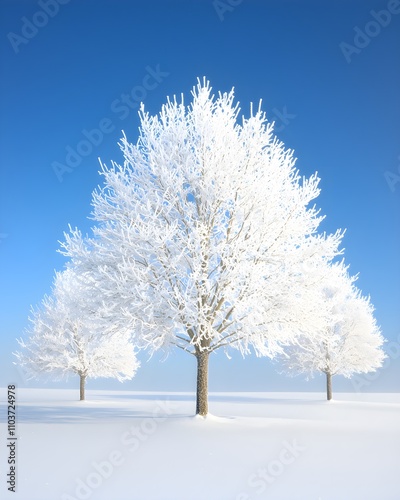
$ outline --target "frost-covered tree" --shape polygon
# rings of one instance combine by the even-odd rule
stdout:
[[[281,344],[293,339],[300,331],[318,330],[313,284],[304,270],[316,255],[329,259],[338,254],[342,234],[318,235],[318,227],[322,219],[315,207],[309,205],[319,194],[317,174],[306,179],[299,176],[292,153],[273,135],[273,124],[269,123],[260,108],[241,120],[233,91],[212,96],[210,85],[205,80],[194,88],[189,106],[175,98],[166,102],[158,116],[151,116],[141,108],[139,138],[136,145],[130,144],[124,135],[120,145],[125,160],[123,165],[102,166],[103,187],[94,192],[92,217],[96,222],[91,238],[84,239],[77,229],[66,235],[63,252],[82,273],[91,277],[99,295],[111,306],[115,324],[124,329],[131,327],[137,342],[152,352],[162,348],[176,347],[195,356],[197,363],[197,391],[196,412],[204,416],[208,411],[208,366],[210,354],[218,349],[236,348],[244,355],[254,350],[256,354],[272,357],[281,350]]]
[[[317,335],[313,332],[309,336],[306,332],[296,339],[296,343],[285,349],[285,354],[281,358],[284,366],[289,375],[304,374],[311,376],[319,372],[326,374],[327,390],[327,399],[332,400],[332,376],[337,375],[342,375],[349,378],[356,373],[365,373],[374,371],[381,366],[385,356],[382,347],[384,339],[374,317],[374,310],[369,297],[364,297],[354,284],[356,279],[348,275],[347,269],[342,262],[324,267],[319,277],[314,274],[319,291],[319,309],[325,313],[325,324]]]
[[[15,353],[18,361],[31,378],[48,374],[56,379],[66,378],[73,373],[80,377],[80,400],[85,400],[85,383],[87,378],[109,377],[124,381],[133,377],[139,365],[129,335],[118,332],[113,325],[109,323],[104,307],[84,280],[80,279],[71,268],[56,274],[52,294],[44,298],[40,307],[32,311],[30,319],[31,325],[27,332],[27,338],[18,340],[22,350]]]

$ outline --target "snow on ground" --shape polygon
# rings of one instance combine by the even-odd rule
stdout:
[[[161,393],[117,391],[87,391],[87,402],[76,401],[78,391],[46,389],[18,389],[17,494],[8,492],[3,472],[0,497],[27,500],[264,500],[398,500],[400,496],[400,394],[336,394],[333,402],[324,401],[324,394],[308,393],[215,393],[210,395],[210,410],[213,415],[206,418],[194,417],[194,395],[186,393]],[[2,464],[6,462],[6,438],[2,419]]]

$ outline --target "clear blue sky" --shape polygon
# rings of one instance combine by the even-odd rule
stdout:
[[[188,96],[198,77],[206,76],[216,91],[233,87],[246,115],[251,101],[261,100],[269,118],[276,121],[279,138],[297,154],[299,171],[308,176],[316,170],[320,173],[322,192],[317,202],[326,216],[323,229],[347,228],[344,244],[352,274],[360,273],[359,285],[365,294],[370,294],[385,337],[393,343],[399,338],[400,261],[399,257],[400,171],[400,3],[396,0],[313,0],[222,0],[216,4],[211,0],[161,1],[62,0],[55,8],[53,0],[33,1],[1,0],[0,25],[1,76],[0,83],[1,114],[0,123],[0,212],[1,346],[0,387],[15,380],[22,385],[26,384],[12,366],[12,352],[27,323],[30,306],[39,303],[45,293],[49,293],[54,271],[63,268],[64,258],[55,252],[69,223],[88,231],[91,193],[99,182],[97,157],[106,162],[122,160],[117,143],[123,129],[133,143],[137,138],[137,103],[142,98],[149,112],[156,113],[167,96],[184,93]],[[307,385],[303,379],[290,379],[278,374],[269,360],[234,356],[231,361],[218,354],[211,361],[210,390],[324,390],[323,380],[318,378]],[[141,389],[194,390],[195,360],[175,352],[164,364],[156,358],[144,363],[136,378],[130,383],[89,382],[89,386]],[[400,390],[400,352],[393,351],[392,359],[375,380],[363,385],[362,390]],[[67,147],[81,152],[81,163],[57,178],[53,168],[55,161],[67,166]],[[86,132],[103,127],[103,138],[91,136],[96,145],[82,144]],[[336,389],[354,390],[352,383],[337,378]],[[371,13],[390,9],[389,15],[379,14],[381,26]]]

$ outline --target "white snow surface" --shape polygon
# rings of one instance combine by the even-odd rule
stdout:
[[[328,403],[320,393],[210,393],[210,409],[212,414],[205,418],[193,416],[195,406],[193,393],[168,393],[88,390],[86,402],[77,402],[78,391],[61,389],[18,389],[17,394],[17,490],[15,494],[8,491],[3,471],[0,497],[22,500],[99,500],[263,500],[398,500],[400,496],[400,394],[334,394],[334,400]],[[2,418],[2,470],[8,470],[5,425]],[[1,414],[5,415],[4,400]]]

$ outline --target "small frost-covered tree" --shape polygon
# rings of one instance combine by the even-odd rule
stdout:
[[[95,191],[93,197],[93,219],[97,222],[91,238],[84,239],[78,229],[67,235],[62,251],[80,271],[95,283],[97,292],[112,308],[115,324],[126,330],[130,324],[137,342],[152,352],[162,348],[176,347],[194,356],[197,362],[197,390],[196,413],[204,416],[208,411],[208,357],[218,349],[236,348],[244,355],[254,350],[256,354],[272,357],[281,350],[280,345],[295,337],[299,331],[318,329],[313,285],[304,269],[316,254],[330,258],[338,254],[342,234],[318,235],[317,230],[322,218],[315,207],[309,205],[319,194],[317,174],[303,180],[296,169],[293,154],[273,135],[273,127],[260,109],[239,121],[233,91],[212,96],[210,85],[205,80],[192,91],[193,101],[187,106],[173,98],[163,106],[159,115],[151,116],[140,108],[140,135],[136,145],[130,144],[124,135],[120,145],[125,160],[123,165],[102,166],[103,187]]]
[[[110,324],[107,330],[107,319],[101,303],[97,301],[92,289],[70,269],[55,274],[53,294],[44,298],[40,307],[32,312],[30,319],[31,325],[27,332],[29,338],[18,340],[22,350],[15,353],[19,363],[32,378],[48,374],[56,379],[66,378],[73,373],[80,377],[80,400],[85,400],[85,383],[87,378],[109,377],[124,381],[133,377],[139,365],[129,335],[122,335]]]
[[[320,311],[324,310],[325,318],[325,324],[318,334],[314,332],[310,335],[303,333],[294,344],[286,348],[284,354],[281,358],[288,375],[305,374],[312,377],[317,371],[326,374],[327,394],[327,399],[332,400],[332,376],[337,375],[342,375],[349,378],[356,373],[365,373],[374,371],[381,366],[385,357],[382,347],[384,339],[374,317],[374,309],[369,298],[364,297],[354,284],[356,278],[349,276],[342,262],[324,267],[323,275],[316,279],[316,283],[319,288],[319,307]]]

